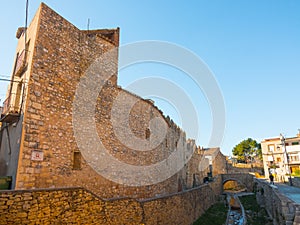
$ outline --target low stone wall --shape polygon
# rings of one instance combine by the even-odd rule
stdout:
[[[136,200],[127,198],[121,199],[111,199],[107,200],[99,198],[92,193],[82,188],[50,189],[10,191],[0,191],[0,224],[83,224],[131,224],[147,224],[178,225],[191,224],[213,204],[216,202],[217,198],[221,193],[221,176],[215,178],[214,182],[200,186],[200,187],[169,196],[144,200]]]
[[[300,220],[300,206],[285,196],[280,193],[275,186],[270,185],[267,181],[260,179],[254,179],[256,196],[258,203],[265,208],[268,214],[273,220],[273,225],[280,225],[284,224],[289,225],[295,225],[300,224],[298,220]]]
[[[227,165],[227,173],[254,173],[263,174],[264,170],[262,166],[261,168],[258,164],[252,164],[254,165],[248,164],[237,164],[233,165],[229,163]]]
[[[49,189],[26,191],[0,191],[0,224],[70,224],[74,223],[79,224],[83,223],[88,224],[140,224],[142,220],[142,210],[139,203],[131,199],[122,199],[107,201],[98,198],[87,190],[80,188],[70,188],[66,189]]]
[[[201,187],[192,189],[188,191],[185,191],[179,194],[168,196],[162,198],[152,199],[145,200],[141,202],[144,210],[144,224],[163,225],[177,225],[187,225],[191,224],[195,221],[211,206],[216,202],[218,197],[221,193],[221,180],[219,176],[214,182],[207,184],[201,186]]]
[[[292,180],[293,186],[300,187],[300,177],[296,177],[292,178]],[[289,178],[288,177],[288,179],[289,179]]]

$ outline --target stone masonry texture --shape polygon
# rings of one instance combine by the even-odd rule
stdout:
[[[94,121],[96,132],[104,147],[111,156],[129,165],[149,166],[167,158],[177,149],[183,149],[185,154],[192,153],[189,161],[183,165],[181,170],[166,180],[151,185],[131,186],[114,182],[97,173],[81,152],[75,137],[74,126],[74,102],[77,98],[76,91],[79,83],[86,78],[86,72],[96,59],[119,48],[119,29],[80,30],[47,6],[43,2],[27,30],[27,41],[24,37],[24,28],[18,29],[17,57],[27,44],[26,67],[23,73],[13,74],[13,80],[22,81],[22,100],[19,120],[15,124],[3,123],[11,134],[18,134],[12,139],[16,144],[12,145],[11,152],[7,151],[8,141],[0,141],[0,161],[6,167],[0,172],[0,176],[13,176],[13,191],[0,191],[0,224],[137,224],[186,225],[191,224],[213,204],[217,201],[218,197],[222,192],[222,175],[226,170],[226,160],[219,148],[205,149],[196,146],[195,141],[187,138],[185,132],[160,110],[153,103],[125,90],[118,86],[118,52],[113,53],[108,61],[100,61],[103,65],[98,72],[91,71],[94,76],[101,79],[95,79],[93,88],[86,88],[85,94],[93,94],[99,85],[103,85],[101,91],[97,93],[93,114],[83,115],[80,121],[82,125],[80,131],[83,135],[90,131],[90,121]],[[128,125],[122,119],[128,110],[128,123],[133,136],[150,142],[159,136],[155,131],[162,129],[151,122],[158,119],[164,123],[166,132],[164,138],[151,151],[142,151],[124,145],[121,140],[128,136],[118,136],[115,129],[122,130]],[[203,180],[209,173],[212,177],[211,183],[203,184]],[[91,145],[90,156],[95,159],[99,157]],[[43,156],[41,160],[34,160],[33,155],[36,151]],[[79,106],[83,108],[91,102],[87,97]],[[113,175],[120,179],[127,179],[120,172]],[[104,167],[108,170],[114,169],[109,162]],[[188,155],[181,155],[180,161],[185,161]],[[115,103],[118,98],[120,104],[115,108]],[[112,115],[116,115],[120,119],[115,121]],[[17,89],[12,82],[12,90]],[[130,102],[135,102],[129,109]],[[151,179],[150,176],[143,179]],[[111,75],[106,79],[106,75]]]
[[[104,146],[111,155],[119,160],[132,165],[148,165],[156,163],[166,158],[178,147],[179,143],[186,152],[194,152],[190,161],[179,172],[161,183],[146,186],[134,187],[123,185],[109,180],[100,175],[81,157],[79,166],[74,168],[75,153],[81,153],[74,136],[72,120],[74,98],[78,83],[94,60],[109,51],[118,47],[119,43],[119,28],[84,31],[80,30],[42,3],[35,17],[34,22],[29,26],[30,36],[29,44],[30,54],[28,67],[29,80],[25,90],[25,95],[22,134],[20,144],[18,166],[14,183],[15,189],[26,189],[73,187],[82,187],[104,198],[117,198],[121,197],[142,198],[149,198],[167,195],[189,189],[200,185],[209,171],[208,165],[199,171],[199,165],[202,161],[207,163],[204,158],[205,150],[196,146],[193,140],[187,139],[185,133],[171,120],[167,117],[151,102],[122,89],[117,84],[117,54],[102,71],[113,74],[109,80],[103,80],[103,87],[98,96],[95,108],[95,119],[97,132]],[[148,132],[153,133],[149,124],[152,119],[159,118],[167,124],[167,132],[164,140],[154,150],[141,152],[125,146],[115,134],[111,119],[111,111],[115,110],[116,115],[121,115],[129,99],[136,102],[130,111],[129,120],[130,129],[135,136],[145,140]],[[225,157],[219,152],[213,163],[213,175],[224,172],[225,164]],[[43,152],[43,161],[38,161],[31,160],[33,151]],[[119,108],[113,109],[113,104],[117,96],[122,96],[123,100]],[[83,120],[82,132],[86,128]],[[120,121],[119,127],[123,126]]]
[[[191,224],[213,204],[217,201],[218,196],[220,193],[221,177],[217,176],[214,182],[214,185],[206,184],[190,190],[160,198],[155,198],[144,200],[137,200],[128,198],[114,199],[102,199],[93,194],[85,189],[79,188],[50,189],[32,190],[8,191],[0,191],[0,225],[13,224],[96,224],[120,225],[118,224],[139,225],[145,224],[150,225],[174,225]]]
[[[296,225],[300,224],[299,215],[300,206],[278,191],[276,187],[269,185],[269,182],[265,181],[266,180],[255,179],[254,184],[257,202],[266,209],[268,214],[273,221],[273,225],[279,225],[283,224],[290,225]]]

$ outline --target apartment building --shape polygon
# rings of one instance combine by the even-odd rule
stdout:
[[[291,173],[293,174],[297,173],[300,169],[300,131],[295,137],[285,137],[281,135],[277,137],[264,139],[261,143],[262,148],[263,160],[265,175],[267,178],[272,173],[277,181],[287,180],[286,174],[287,175]]]

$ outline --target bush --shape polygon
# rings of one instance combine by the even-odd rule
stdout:
[[[291,174],[294,176],[298,176],[299,178],[300,174],[300,169],[295,169],[293,173]]]

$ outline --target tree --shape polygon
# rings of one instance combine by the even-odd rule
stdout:
[[[242,141],[239,144],[234,147],[232,151],[233,155],[237,156],[239,161],[248,162],[252,160],[252,158],[260,158],[258,159],[262,160],[262,154],[261,147],[260,143],[257,143],[257,141],[250,138],[247,139]]]

